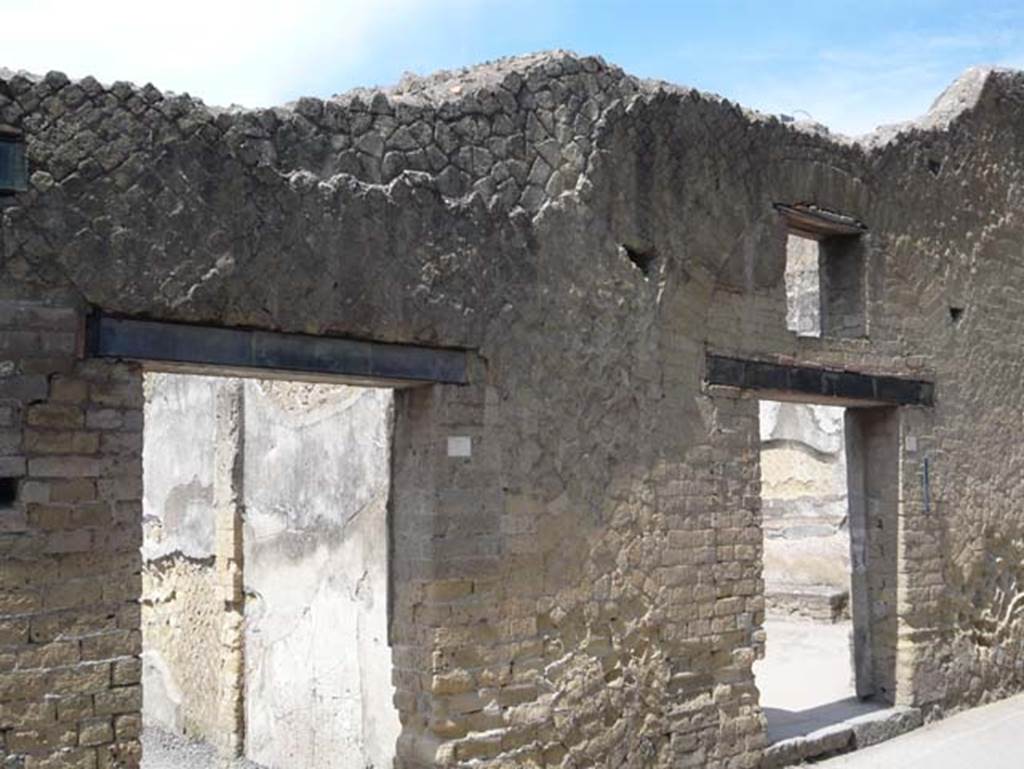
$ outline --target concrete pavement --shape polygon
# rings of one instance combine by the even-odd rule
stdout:
[[[822,769],[1021,769],[1024,765],[1024,695],[1019,695],[993,704],[969,710],[880,744],[815,764]]]

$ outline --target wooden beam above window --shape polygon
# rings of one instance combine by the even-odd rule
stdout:
[[[855,218],[819,207],[809,203],[797,203],[793,204],[775,203],[774,207],[785,220],[788,227],[795,234],[814,239],[821,239],[833,236],[849,237],[862,235],[868,230],[867,226]]]
[[[89,318],[86,355],[90,357],[129,359],[143,362],[152,370],[267,378],[285,378],[306,381],[343,381],[352,384],[398,387],[425,383],[468,384],[467,352],[463,350],[425,347],[301,334],[272,332],[239,328],[184,324],[115,317],[96,312]]]

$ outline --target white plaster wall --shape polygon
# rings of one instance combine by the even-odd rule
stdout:
[[[387,503],[390,467],[391,391],[250,381],[246,383],[245,482],[246,691],[246,754],[249,759],[273,769],[369,769],[391,767],[399,728],[391,680],[392,659],[387,643]]]
[[[143,716],[146,724],[179,733],[205,737],[215,718],[219,675],[218,642],[221,610],[217,598],[213,559],[215,553],[213,499],[216,392],[225,380],[219,378],[147,373],[145,380],[143,463],[143,600],[142,609],[143,655]]]
[[[144,484],[143,505],[145,533],[142,553],[147,561],[177,552],[192,558],[207,558],[214,554],[213,478],[215,443],[215,403],[217,390],[226,381],[222,378],[150,373],[145,377],[145,394],[143,461]]]

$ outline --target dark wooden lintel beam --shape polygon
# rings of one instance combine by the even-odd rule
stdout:
[[[862,235],[867,231],[867,227],[861,222],[849,216],[819,208],[808,204],[790,204],[776,203],[774,207],[784,219],[790,230],[809,238],[816,239],[839,236],[844,237],[854,237]]]
[[[927,381],[813,367],[795,366],[709,354],[707,358],[706,380],[709,385],[722,385],[744,389],[801,395],[816,399],[835,399],[873,403],[932,406],[934,402],[934,384]]]
[[[334,378],[380,384],[438,383],[451,384],[468,384],[467,352],[461,350],[445,349],[233,328],[172,323],[116,317],[95,313],[89,319],[86,354],[93,357],[128,359],[149,362],[162,369],[220,372],[231,376],[245,371],[256,377],[262,372],[288,373],[323,378]]]

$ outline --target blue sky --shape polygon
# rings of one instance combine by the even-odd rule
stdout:
[[[39,72],[57,68],[73,76],[94,75],[105,81],[124,79],[198,96],[210,103],[261,106],[286,102],[302,95],[327,96],[357,85],[392,84],[405,71],[426,73],[508,55],[558,47],[600,55],[631,73],[696,86],[761,110],[809,116],[838,131],[854,134],[921,114],[944,87],[968,66],[980,64],[1024,67],[1024,2],[996,1],[953,2],[946,0],[791,2],[784,0],[727,0],[699,2],[622,2],[610,0],[303,0],[176,0],[175,4],[136,0],[0,0],[0,18],[5,20],[0,65]]]

